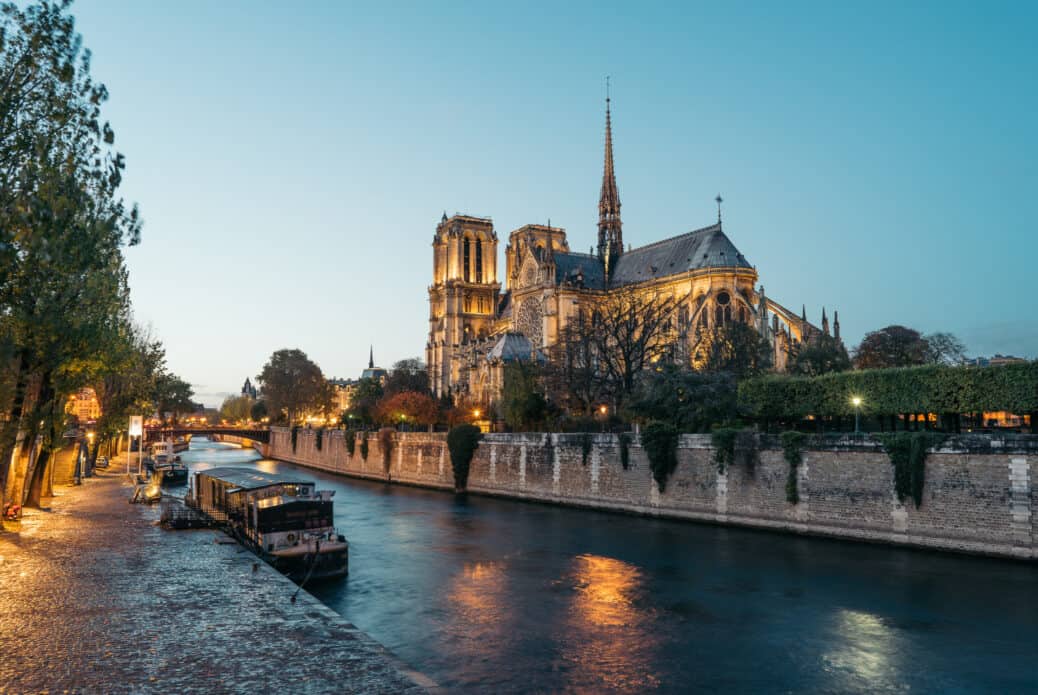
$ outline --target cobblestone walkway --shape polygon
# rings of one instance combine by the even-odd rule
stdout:
[[[102,474],[77,488],[59,488],[49,511],[27,513],[18,532],[0,533],[0,693],[419,693],[435,686],[423,676],[410,671],[377,643],[304,591],[291,603],[295,585],[220,533],[211,531],[165,531],[156,525],[159,509],[127,504],[130,489],[119,473]]]

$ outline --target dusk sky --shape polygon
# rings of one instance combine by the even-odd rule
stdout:
[[[725,232],[758,270],[769,297],[818,321],[823,306],[838,311],[849,349],[867,332],[893,323],[958,334],[972,356],[1005,353],[1038,358],[1034,263],[1038,255],[1038,49],[1038,3],[724,3],[628,4],[252,2],[78,0],[73,9],[86,46],[94,52],[92,72],[112,93],[105,112],[127,161],[124,197],[139,204],[145,223],[142,245],[127,252],[136,315],[165,342],[170,368],[195,386],[197,398],[213,406],[259,371],[273,350],[298,346],[330,376],[358,377],[372,343],[380,365],[425,353],[433,230],[444,210],[494,218],[502,266],[507,234],[524,223],[564,226],[572,249],[586,251],[595,241],[603,143],[605,75],[611,75],[615,156],[626,241],[637,247],[714,222],[714,195],[723,195]]]

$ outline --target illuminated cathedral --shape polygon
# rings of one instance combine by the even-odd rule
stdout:
[[[696,345],[712,327],[736,321],[753,326],[772,348],[774,369],[784,372],[792,350],[800,344],[831,332],[824,309],[820,328],[766,296],[756,270],[723,231],[719,195],[717,223],[637,248],[624,248],[621,206],[614,168],[610,105],[607,97],[603,177],[598,208],[599,215],[597,246],[590,254],[571,251],[564,228],[530,223],[510,232],[505,252],[504,286],[498,272],[498,237],[491,219],[458,214],[440,219],[433,240],[433,282],[429,289],[430,321],[426,355],[431,387],[437,395],[463,396],[486,404],[496,399],[501,390],[504,365],[513,360],[545,359],[566,324],[597,299],[621,288],[683,299],[675,318],[677,333],[689,343],[689,354],[695,354]],[[839,342],[839,321],[835,312],[831,335]]]

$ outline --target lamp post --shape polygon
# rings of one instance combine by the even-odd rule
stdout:
[[[862,403],[862,398],[859,396],[852,396],[851,402],[855,409],[855,434],[858,434],[860,431],[860,407]]]

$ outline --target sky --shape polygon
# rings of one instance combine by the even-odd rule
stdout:
[[[1038,358],[1038,314],[1034,313],[1038,206],[1037,3],[773,3],[412,3],[78,0],[72,8],[85,44],[93,53],[92,73],[112,94],[104,110],[128,165],[122,194],[139,204],[145,225],[141,244],[126,251],[136,316],[165,342],[170,369],[194,385],[197,399],[214,406],[256,374],[277,348],[301,348],[330,376],[358,377],[372,345],[380,367],[425,352],[434,229],[443,212],[491,216],[500,241],[500,268],[508,232],[530,222],[563,226],[574,251],[594,245],[603,156],[605,76],[611,78],[614,147],[626,242],[638,246],[711,224],[716,218],[715,195],[723,195],[725,232],[759,272],[768,296],[819,321],[822,308],[838,310],[845,342],[852,348],[866,332],[891,324],[957,334],[973,356],[1000,353]]]

